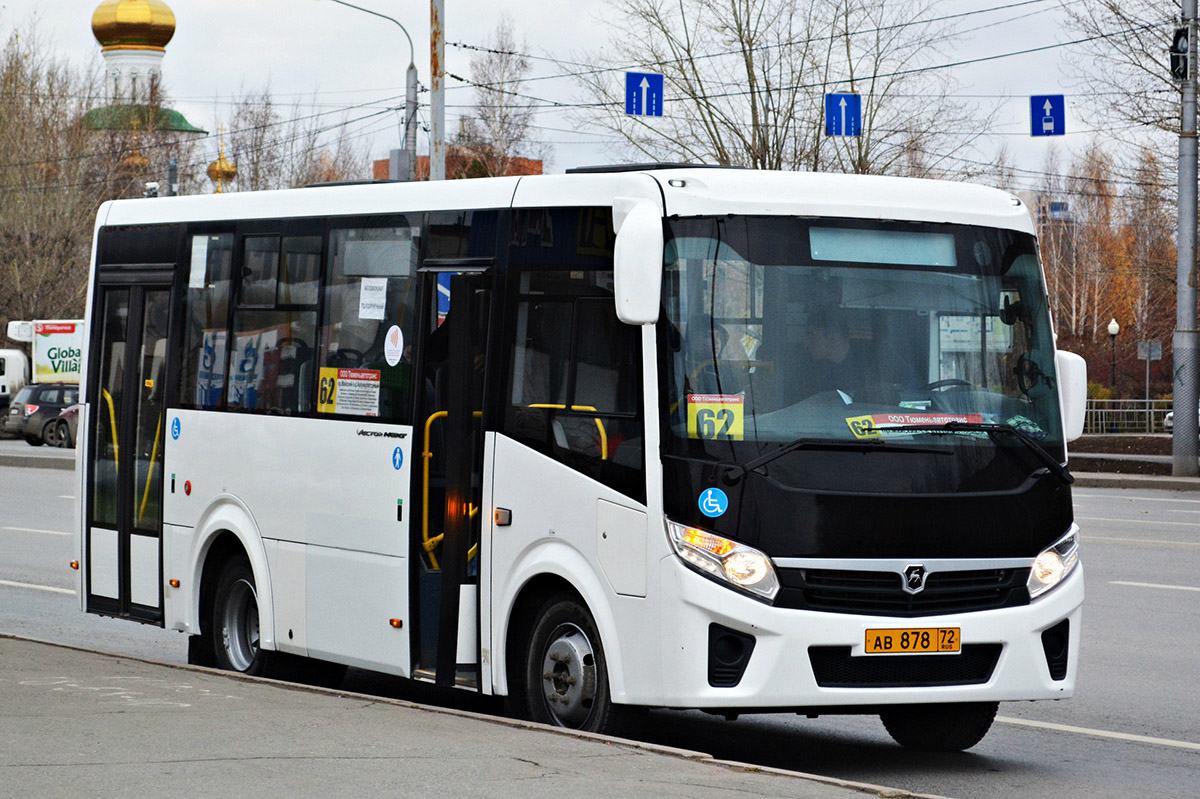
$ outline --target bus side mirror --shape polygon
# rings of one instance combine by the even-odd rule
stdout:
[[[617,233],[614,252],[614,291],[617,316],[624,324],[639,325],[651,324],[658,321],[661,296],[664,244],[662,213],[657,203],[642,198],[615,198],[613,210],[614,225]]]
[[[1065,440],[1072,441],[1080,437],[1083,431],[1087,396],[1087,370],[1086,363],[1082,357],[1070,352],[1058,350],[1055,355]]]

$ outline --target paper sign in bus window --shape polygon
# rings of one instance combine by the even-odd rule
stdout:
[[[693,394],[687,396],[687,421],[689,438],[712,440],[744,440],[744,398],[739,395],[709,395]]]
[[[319,377],[318,412],[362,416],[379,416],[380,370],[321,367]]]
[[[387,278],[365,277],[361,279],[359,313],[359,320],[383,320],[385,316],[387,289]]]

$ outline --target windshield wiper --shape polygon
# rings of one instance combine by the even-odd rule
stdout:
[[[951,454],[947,449],[898,444],[877,439],[852,441],[839,439],[809,438],[801,437],[746,463],[722,464],[723,469],[722,480],[728,485],[734,485],[747,473],[763,466],[786,454],[801,449],[832,451],[878,452],[877,451],[922,453],[944,455]]]
[[[984,432],[994,441],[999,433],[1013,436],[1029,449],[1047,466],[1048,470],[1069,486],[1074,482],[1074,478],[1067,469],[1050,454],[1033,438],[1023,431],[1009,424],[953,421],[942,424],[888,426],[880,430],[919,432]]]

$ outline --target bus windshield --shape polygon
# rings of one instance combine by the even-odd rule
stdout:
[[[1018,231],[961,225],[863,220],[732,216],[668,220],[664,293],[665,310],[664,443],[668,455],[745,463],[801,438],[822,442],[878,442],[881,447],[919,451],[1022,446],[1018,436],[992,436],[971,426],[1011,426],[1063,461],[1062,427],[1054,376],[1054,347],[1034,238]]]

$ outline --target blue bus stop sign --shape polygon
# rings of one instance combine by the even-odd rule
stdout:
[[[625,111],[626,115],[663,117],[664,76],[660,74],[633,72],[627,72],[625,87]]]
[[[861,96],[856,94],[842,93],[825,94],[825,110],[826,136],[861,136],[862,125],[861,120]]]
[[[1065,101],[1063,95],[1043,95],[1030,97],[1031,122],[1031,136],[1056,136],[1065,134]]]

